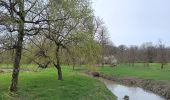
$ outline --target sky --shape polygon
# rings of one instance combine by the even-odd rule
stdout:
[[[170,46],[170,0],[93,0],[93,2],[92,6],[94,10],[95,15],[103,19],[108,30],[110,39],[115,45],[119,45],[124,44],[129,46],[132,45],[141,45],[142,43],[149,42],[158,43],[159,40],[163,41],[163,42],[166,46]]]

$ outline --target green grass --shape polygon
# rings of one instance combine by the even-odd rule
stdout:
[[[37,71],[38,69],[38,65],[34,64],[23,64],[21,65],[20,66],[21,70],[26,70],[33,71]],[[12,69],[13,68],[13,64],[0,64],[0,69]]]
[[[159,80],[163,80],[170,81],[170,64],[165,65],[164,69],[162,69],[160,68],[160,64],[154,63],[150,64],[150,66],[148,67],[144,67],[144,64],[138,63],[137,65],[136,63],[134,67],[124,64],[120,65],[119,65],[115,67],[102,67],[98,68],[98,71],[104,74],[110,75],[113,76],[123,77],[127,77],[127,76],[140,78],[147,79]]]
[[[0,64],[0,68],[12,68],[12,64]]]
[[[17,93],[18,94],[13,97],[11,97],[8,92],[8,88],[10,84],[11,77],[11,73],[6,73],[4,74],[0,73],[0,99],[5,100],[115,100],[115,98],[110,91],[108,91],[104,84],[97,80],[93,78],[91,78],[83,74],[76,71],[73,71],[71,68],[67,67],[63,67],[63,81],[59,81],[57,80],[56,69],[52,68],[47,69],[40,72],[22,72],[20,73],[19,82],[19,89]]]

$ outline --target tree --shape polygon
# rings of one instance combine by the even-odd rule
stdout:
[[[11,40],[13,40],[13,44],[8,46],[8,49],[13,49],[15,50],[13,66],[12,83],[11,81],[10,91],[12,92],[16,92],[17,90],[18,77],[20,69],[20,64],[22,52],[24,41],[26,36],[30,36],[38,34],[40,30],[40,27],[43,27],[45,21],[46,23],[47,21],[44,15],[46,14],[44,12],[47,7],[47,2],[46,2],[42,0],[0,0],[0,27],[1,33],[3,36],[7,36],[7,39],[9,35]]]
[[[91,28],[92,27],[89,27],[88,28],[90,20],[92,19],[91,14],[91,10],[89,7],[89,1],[87,0],[81,1],[83,0],[64,1],[62,1],[59,3],[54,0],[51,0],[50,3],[49,14],[48,19],[52,19],[54,20],[58,18],[63,20],[61,20],[47,23],[49,24],[48,25],[47,32],[44,33],[44,36],[48,39],[53,42],[54,46],[55,58],[51,59],[53,60],[51,61],[57,70],[58,74],[58,80],[62,80],[61,60],[61,54],[60,56],[61,50],[62,49],[64,49],[70,52],[69,45],[73,45],[76,43],[80,42],[84,37],[85,36],[93,36],[90,32]]]
[[[143,61],[145,65],[143,65],[148,67],[150,62],[151,63],[154,62],[154,57],[156,56],[155,53],[156,55],[155,48],[152,43],[153,42],[145,42],[147,43],[143,43],[141,47],[142,51],[141,49],[142,55],[141,54],[142,58],[142,62]]]
[[[30,38],[29,39],[23,51],[23,57],[29,61],[26,62],[33,63],[34,63],[38,65],[38,68],[47,68],[50,63],[51,63],[50,58],[52,57],[49,57],[55,54],[52,54],[51,48],[52,48],[51,46],[53,45],[49,40],[44,37],[44,35],[42,35],[42,31],[41,33],[37,34],[39,35],[33,36]]]
[[[137,62],[137,55],[138,47],[136,46],[130,46],[132,47],[128,48],[128,61],[130,65],[131,63],[133,67],[134,65],[134,63]]]
[[[100,44],[101,42],[102,52],[102,66],[104,66],[104,62],[105,52],[107,51],[105,47],[106,47],[108,41],[106,40],[108,40],[107,35],[107,31],[106,27],[103,26],[101,29],[101,34],[100,32],[101,39]]]
[[[165,48],[167,49],[167,62],[169,62],[170,60],[170,47]]]
[[[125,57],[127,48],[125,45],[119,45],[118,48],[118,59],[119,63],[126,63],[126,57],[125,59],[126,55]]]
[[[161,69],[163,69],[165,64],[167,63],[167,55],[166,57],[167,54],[165,46],[162,42],[163,41],[159,41],[157,51],[157,58],[159,63],[161,63]]]
[[[110,41],[108,41],[109,37],[108,39],[108,31],[105,25],[104,24],[103,20],[98,17],[99,18],[95,18],[94,21],[94,29],[93,33],[97,35],[97,39],[101,46],[101,63],[103,67],[105,62],[104,60],[105,55],[106,57],[106,51],[107,53],[106,47]]]

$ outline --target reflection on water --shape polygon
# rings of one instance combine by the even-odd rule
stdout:
[[[106,80],[101,78],[98,80],[100,80],[105,83],[105,84],[110,91],[115,95],[117,96],[117,100],[125,100],[123,99],[125,95],[129,96],[129,100],[165,100],[165,99],[153,93],[146,91],[141,88],[137,87],[130,87],[121,85],[116,83],[112,81]]]

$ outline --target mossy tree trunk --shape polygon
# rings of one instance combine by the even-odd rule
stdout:
[[[25,16],[24,5],[24,1],[22,0],[18,0],[17,3],[18,3],[19,11],[19,15],[20,19],[18,23],[19,28],[18,31],[17,41],[15,50],[16,52],[15,51],[15,56],[13,68],[12,78],[11,83],[10,90],[11,92],[15,92],[17,91],[17,87],[18,79],[20,68],[20,63],[22,52],[22,48],[23,44],[22,46],[24,35],[24,26]]]

